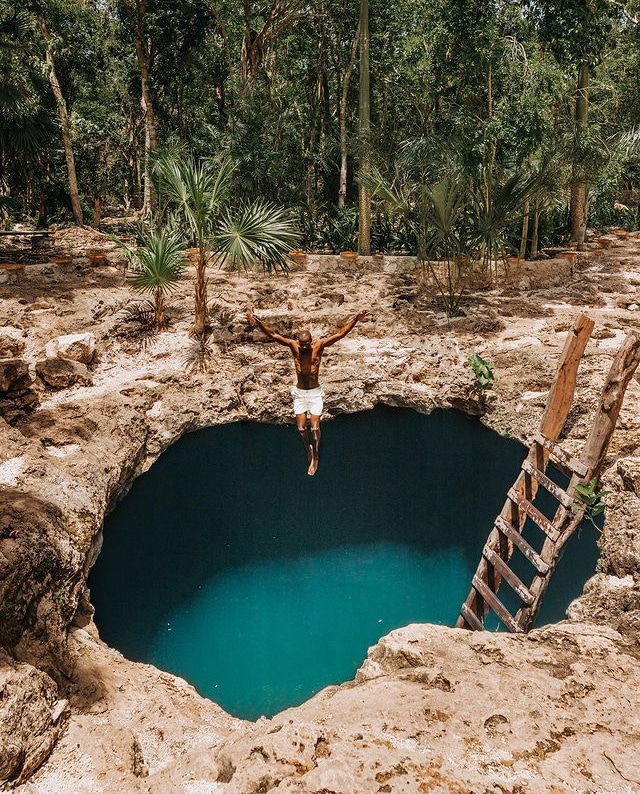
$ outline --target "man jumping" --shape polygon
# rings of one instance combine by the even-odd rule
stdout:
[[[291,350],[294,360],[297,378],[297,385],[291,389],[294,405],[297,427],[306,450],[309,462],[308,473],[311,477],[315,474],[318,466],[320,442],[320,422],[323,405],[324,392],[319,385],[319,371],[324,349],[332,345],[344,337],[354,328],[356,324],[367,316],[367,310],[362,310],[335,333],[321,338],[314,342],[308,329],[300,331],[296,339],[287,338],[275,332],[250,312],[246,313],[249,324],[257,326],[268,336]],[[307,427],[307,413],[310,417],[311,439],[309,437]]]

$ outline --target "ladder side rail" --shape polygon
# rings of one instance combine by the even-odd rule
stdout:
[[[573,496],[575,487],[578,483],[588,481],[600,473],[617,421],[628,385],[640,362],[640,334],[631,333],[626,338],[615,357],[607,376],[592,428],[580,459],[587,471],[583,479],[574,474],[566,491]],[[569,511],[559,507],[553,522],[561,532],[556,544],[546,539],[540,554],[541,558],[550,565],[550,573],[555,569],[562,549],[580,524],[584,516],[584,508]],[[529,588],[534,598],[532,605],[524,605],[516,615],[516,620],[524,631],[529,631],[535,620],[548,580],[548,574],[545,578],[536,577]]]
[[[545,410],[538,431],[552,442],[556,441],[565,423],[573,401],[579,364],[594,327],[594,321],[582,313],[577,318],[573,328],[568,334],[549,393]],[[513,503],[510,499],[506,499],[500,516],[513,525],[518,532],[522,531],[526,518]],[[509,560],[512,552],[512,545],[504,543],[504,537],[494,528],[487,539],[487,546],[501,556],[505,561]],[[472,587],[464,603],[467,609],[483,619],[489,610],[482,596]],[[475,575],[486,581],[490,578],[495,593],[499,588],[501,576],[482,556]],[[542,449],[534,443],[530,449],[527,458],[532,465],[543,463],[545,467],[550,455],[549,451]],[[525,474],[521,471],[512,488],[519,492],[525,494]],[[459,628],[473,628],[461,613],[455,625]],[[537,482],[532,481],[530,499],[534,497],[538,487]]]

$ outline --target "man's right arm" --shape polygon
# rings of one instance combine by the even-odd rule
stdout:
[[[246,312],[247,319],[250,325],[259,327],[264,333],[275,341],[291,348],[295,340],[290,339],[279,334],[265,324],[251,312]]]

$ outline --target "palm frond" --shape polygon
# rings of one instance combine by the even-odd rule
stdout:
[[[159,232],[151,231],[146,244],[129,253],[132,267],[126,277],[134,291],[146,293],[158,290],[164,294],[174,291],[184,276],[183,244],[173,233],[165,231]]]
[[[157,156],[153,166],[153,173],[159,195],[169,206],[173,206],[176,214],[183,218],[189,228],[191,241],[199,245],[210,234],[215,217],[227,200],[231,189],[231,178],[234,168],[233,163],[226,161],[216,170],[212,162],[207,160],[197,161],[193,158],[184,156],[176,157],[170,153],[164,156]]]
[[[229,210],[225,211],[215,232],[215,246],[221,257],[221,261],[230,263],[234,267],[248,269],[258,265],[269,271],[280,268],[285,272],[288,268],[288,253],[299,244],[299,234],[287,211],[263,200],[259,199],[252,203],[243,205],[237,211]]]
[[[188,373],[208,373],[214,358],[214,352],[209,338],[205,336],[192,342],[184,356],[182,362],[185,368]]]
[[[405,191],[394,187],[385,179],[377,168],[373,168],[367,173],[359,173],[357,176],[357,182],[370,192],[371,196],[382,201],[391,213],[407,214],[410,203],[409,198]]]
[[[640,153],[640,127],[635,127],[620,135],[615,143],[615,149],[625,160],[639,157]]]

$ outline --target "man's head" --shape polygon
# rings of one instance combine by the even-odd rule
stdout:
[[[302,349],[306,349],[310,347],[312,339],[310,331],[306,329],[300,331],[297,338],[299,344]]]

